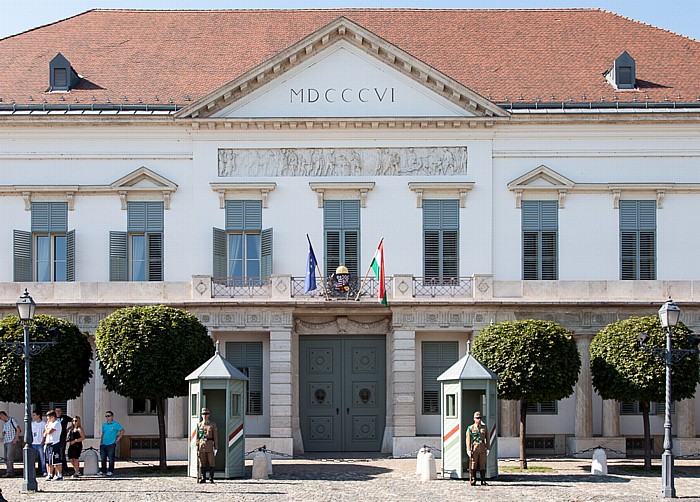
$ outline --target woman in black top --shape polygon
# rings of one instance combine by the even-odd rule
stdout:
[[[79,460],[83,447],[83,440],[85,439],[85,435],[81,423],[80,417],[76,416],[73,419],[73,427],[68,436],[69,445],[68,448],[68,458],[74,469],[73,478],[77,478],[80,476],[79,469]]]

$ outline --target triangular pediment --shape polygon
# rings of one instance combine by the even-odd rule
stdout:
[[[575,183],[571,180],[563,176],[546,166],[541,165],[509,183],[507,187],[511,190],[536,189],[568,189],[573,187]]]
[[[170,190],[174,191],[178,188],[175,183],[145,167],[141,167],[110,184],[111,188],[117,190],[121,189],[154,190]]]
[[[390,117],[475,117],[507,116],[508,112],[466,87],[378,36],[346,18],[342,17],[306,37],[290,47],[179,111],[176,116],[186,118],[222,118],[243,119],[247,118]]]

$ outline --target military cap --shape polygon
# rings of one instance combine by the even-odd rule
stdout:
[[[206,414],[210,413],[210,410],[207,408],[202,408],[201,410],[201,414]]]
[[[474,414],[474,419],[478,419],[477,418],[481,419],[482,417],[481,413],[480,411],[476,411]]]

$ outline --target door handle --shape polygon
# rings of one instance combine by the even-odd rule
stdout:
[[[336,415],[339,415],[339,408],[336,408]]]
[[[348,414],[349,416],[350,408],[346,408],[346,414]]]

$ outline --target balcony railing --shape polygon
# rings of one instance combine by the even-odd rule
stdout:
[[[326,298],[336,300],[355,300],[359,289],[361,288],[359,299],[375,297],[378,295],[379,283],[374,277],[369,277],[363,282],[361,277],[349,277],[347,281],[338,284],[333,276],[325,278],[326,293],[324,287],[320,279],[317,279],[316,284],[317,288],[304,294],[305,284],[305,277],[292,277],[292,297],[309,297],[325,299]],[[391,284],[391,278],[385,278],[385,290],[390,292]]]
[[[214,277],[212,280],[212,297],[229,298],[244,297],[242,298],[263,297],[270,297],[271,287],[270,279],[254,278],[228,278],[230,277],[220,278]]]
[[[472,297],[472,277],[455,277],[447,278],[425,277],[417,277],[413,276],[413,289],[415,297]]]

